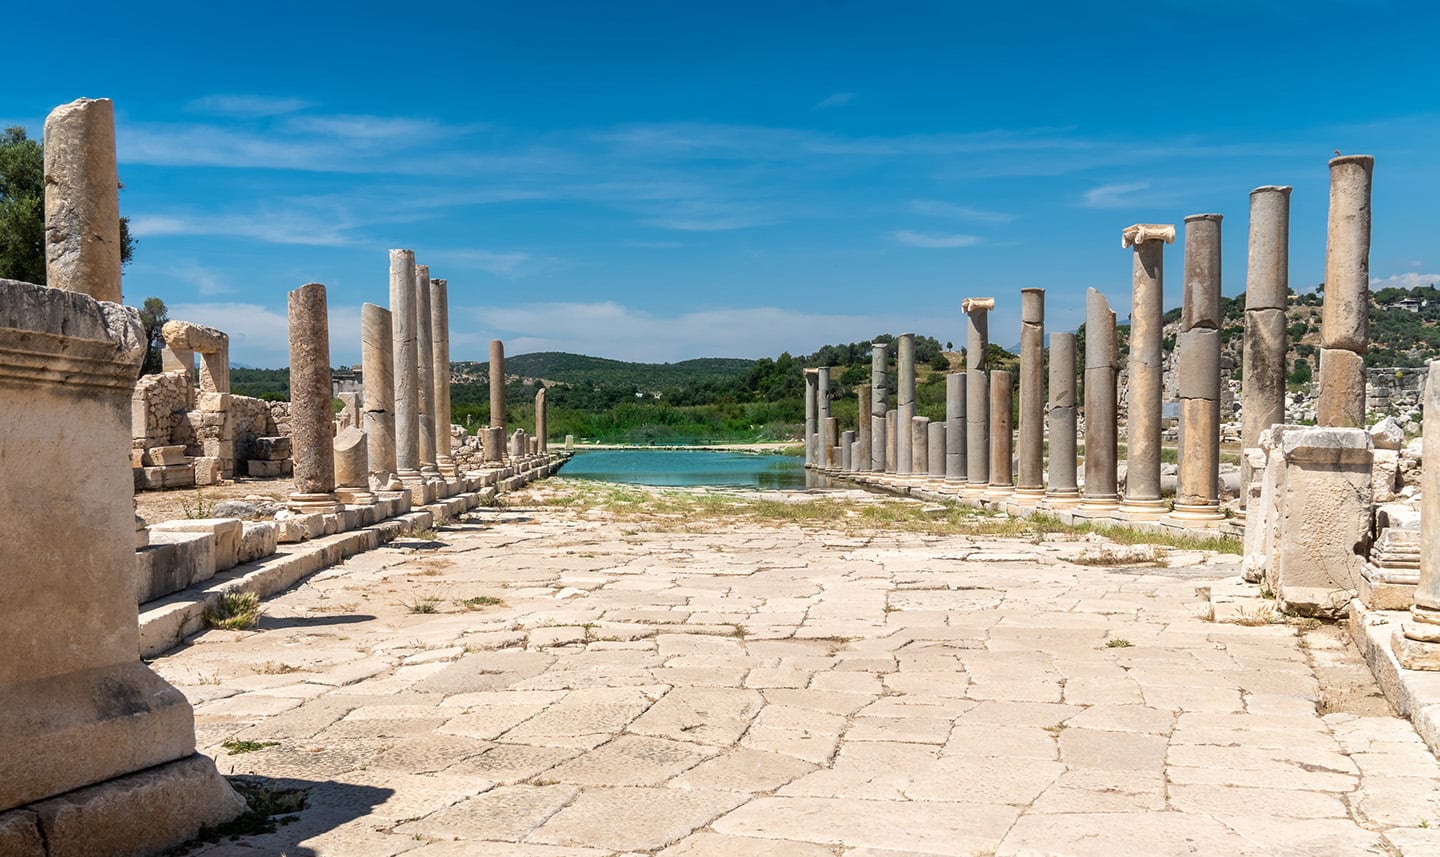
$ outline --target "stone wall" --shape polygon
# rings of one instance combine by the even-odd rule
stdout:
[[[290,409],[289,402],[273,402],[225,393],[198,391],[192,374],[182,369],[139,378],[132,393],[132,461],[138,490],[212,484],[222,478],[249,475],[278,476],[288,474],[288,453],[277,457],[277,451],[286,447],[270,442],[259,442],[261,438],[289,438]],[[252,459],[267,462],[255,469],[248,466]]]
[[[189,445],[193,435],[186,414],[195,408],[195,390],[188,374],[182,370],[144,376],[138,380],[132,396],[132,448],[143,450],[154,447],[173,445]]]

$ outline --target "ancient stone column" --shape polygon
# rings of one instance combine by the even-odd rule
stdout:
[[[418,411],[419,434],[417,439],[421,473],[428,479],[438,479],[441,475],[436,461],[435,373],[432,318],[430,299],[430,278],[428,265],[416,264],[416,332]]]
[[[494,426],[481,428],[478,433],[481,437],[483,459],[487,464],[498,465],[502,463],[506,454],[506,441],[503,428]]]
[[[1402,666],[1408,669],[1440,670],[1440,432],[1432,429],[1424,433],[1422,443],[1422,477],[1420,507],[1420,560],[1419,577],[1411,610],[1411,621],[1403,623],[1392,638],[1392,646]],[[1426,426],[1440,426],[1440,360],[1431,360],[1423,394],[1423,419]]]
[[[838,470],[840,465],[839,452],[839,441],[840,435],[839,422],[837,418],[827,416],[823,421],[822,434],[827,438],[830,445],[826,449],[826,467],[832,470]]]
[[[819,382],[819,373],[812,369],[805,369],[805,467],[819,467],[819,418],[815,400],[816,386]]]
[[[1181,325],[1177,340],[1177,359],[1180,405],[1179,477],[1173,516],[1189,520],[1222,520],[1219,504],[1221,267],[1221,214],[1202,214],[1185,217],[1184,272]]]
[[[911,417],[909,434],[910,442],[911,458],[910,475],[917,477],[926,477],[929,473],[928,442],[929,432],[928,427],[931,420],[922,416]]]
[[[819,465],[823,468],[835,467],[837,463],[832,460],[832,450],[837,440],[830,423],[830,367],[818,367],[816,371],[816,401],[817,415]]]
[[[1084,384],[1085,417],[1084,468],[1085,476],[1080,510],[1095,513],[1106,513],[1117,509],[1117,402],[1116,389],[1118,370],[1116,363],[1115,316],[1104,296],[1092,287],[1087,292],[1087,303]]]
[[[885,416],[886,422],[886,456],[885,473],[894,475],[897,471],[898,453],[898,436],[900,432],[898,428],[898,410],[888,410]]]
[[[1072,333],[1052,333],[1050,337],[1049,382],[1049,400],[1047,410],[1047,422],[1049,433],[1049,480],[1044,503],[1049,508],[1070,508],[1078,503],[1076,439],[1076,335]]]
[[[968,298],[962,301],[962,309],[967,316],[966,377],[966,400],[967,490],[986,491],[990,480],[990,412],[988,385],[988,312],[996,306],[993,298]]]
[[[841,433],[840,444],[839,448],[841,452],[840,465],[841,472],[848,473],[852,471],[854,462],[853,459],[853,447],[855,443],[856,432],[853,430],[846,430]]]
[[[108,99],[80,99],[52,110],[44,124],[43,138],[46,278],[49,287],[84,292],[97,300],[120,303],[122,299],[121,276],[121,253],[113,103]]]
[[[904,333],[897,339],[897,392],[896,405],[899,433],[896,439],[896,475],[907,476],[913,473],[913,434],[910,426],[915,414],[914,394],[915,390],[914,337],[913,333]]]
[[[547,424],[548,420],[546,392],[546,388],[542,387],[536,392],[534,400],[535,422],[535,429],[540,452],[548,452],[547,436],[548,428]]]
[[[947,427],[945,421],[934,421],[927,424],[928,440],[928,450],[927,454],[928,468],[928,477],[932,480],[939,481],[944,479],[946,475],[947,457]]]
[[[450,392],[451,379],[448,310],[448,281],[442,278],[430,280],[430,316],[433,357],[433,393],[436,463],[439,470],[446,478],[455,479],[459,474],[458,468],[452,456],[452,406]]]
[[[334,468],[337,498],[343,503],[351,505],[374,505],[377,499],[375,494],[370,491],[367,441],[364,431],[354,426],[349,426],[337,434],[333,443]]]
[[[288,293],[288,314],[290,363],[290,412],[295,491],[289,495],[288,505],[298,512],[338,512],[341,507],[335,494],[334,429],[326,299],[325,287],[318,283],[310,283]]]
[[[871,389],[869,384],[857,385],[856,391],[857,399],[857,425],[855,442],[859,444],[861,456],[852,463],[855,471],[868,471],[870,455],[869,451],[872,440],[871,417]]]
[[[389,291],[392,327],[392,353],[394,364],[394,413],[396,472],[402,482],[411,485],[421,482],[419,446],[419,397],[416,337],[415,270],[413,250],[393,248],[390,252],[390,276]]]
[[[962,372],[953,372],[946,375],[946,419],[944,424],[946,433],[945,478],[947,483],[958,484],[965,482],[967,453],[966,446],[966,374]]]
[[[1289,211],[1291,188],[1287,186],[1263,186],[1251,191],[1242,367],[1242,449],[1258,449],[1260,433],[1271,426],[1285,422],[1285,398],[1287,338]],[[1242,487],[1252,482],[1250,456],[1244,455],[1242,459]],[[1242,505],[1247,501],[1249,491],[1242,488],[1240,494]]]
[[[1020,376],[1020,398],[1017,467],[1015,497],[1021,503],[1035,503],[1044,497],[1044,416],[1045,412],[1044,367],[1044,312],[1045,290],[1041,288],[1021,289]]]
[[[1366,384],[1363,359],[1368,348],[1369,258],[1371,227],[1371,187],[1374,158],[1368,155],[1347,155],[1329,161],[1331,179],[1326,254],[1325,290],[1323,299],[1317,423],[1321,427],[1364,427]]]
[[[364,429],[367,440],[367,458],[370,469],[382,486],[388,483],[396,468],[394,401],[393,335],[390,311],[366,302],[362,307],[362,380],[364,392]]]
[[[991,370],[990,375],[990,422],[989,478],[987,495],[999,497],[1007,496],[1013,492],[1012,414],[1013,410],[1013,378],[1007,370]]]
[[[872,343],[871,390],[871,429],[869,470],[877,473],[886,471],[886,448],[888,442],[886,432],[886,414],[888,406],[887,368],[888,350],[884,343]]]
[[[503,436],[506,426],[506,382],[504,349],[502,340],[491,340],[489,344],[490,423],[491,427],[500,428]]]
[[[1122,247],[1133,248],[1132,301],[1128,372],[1128,441],[1126,490],[1119,511],[1133,519],[1157,518],[1167,511],[1160,494],[1161,414],[1163,378],[1162,330],[1163,326],[1163,247],[1175,239],[1175,226],[1167,224],[1135,224],[1122,231]]]

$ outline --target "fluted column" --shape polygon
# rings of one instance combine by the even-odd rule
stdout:
[[[1116,362],[1115,315],[1103,294],[1091,287],[1087,292],[1087,305],[1084,377],[1085,424],[1084,463],[1085,478],[1079,510],[1094,513],[1107,513],[1117,509],[1117,403],[1116,388],[1118,369]]]
[[[887,365],[888,348],[884,343],[872,343],[871,389],[871,429],[869,470],[880,474],[886,470],[886,414],[888,406]]]
[[[390,311],[366,302],[362,307],[362,369],[364,408],[363,425],[366,437],[368,467],[381,488],[386,487],[396,470],[394,397],[393,333]]]
[[[1128,428],[1126,488],[1120,509],[1127,517],[1142,519],[1159,517],[1167,511],[1160,490],[1161,414],[1163,379],[1163,247],[1174,240],[1175,228],[1168,224],[1135,224],[1122,231],[1122,247],[1133,248],[1131,321],[1129,343],[1127,424]]]
[[[966,439],[967,434],[966,421],[966,374],[962,372],[953,372],[946,375],[946,419],[945,423],[946,439],[945,481],[953,486],[964,484],[966,477],[966,462],[967,458]]]
[[[990,441],[989,437],[990,407],[988,387],[988,312],[996,306],[993,298],[967,298],[962,301],[962,309],[967,316],[966,379],[966,398],[967,490],[981,492],[987,490],[990,477]]]
[[[812,368],[805,368],[803,372],[805,388],[805,417],[804,434],[805,466],[814,467],[819,465],[818,444],[818,422],[817,399],[818,372]]]
[[[396,471],[399,478],[408,486],[421,482],[419,439],[419,401],[416,332],[417,324],[414,253],[407,249],[392,249],[390,253],[390,282],[389,291],[392,327],[392,350],[395,390],[394,398]]]
[[[989,436],[990,444],[990,473],[987,496],[1002,498],[1013,494],[1013,451],[1012,444],[1013,378],[1007,370],[991,370],[990,375],[990,415],[991,419]]]
[[[1049,434],[1049,479],[1044,502],[1048,508],[1071,508],[1079,502],[1077,479],[1076,364],[1076,335],[1072,333],[1052,333],[1050,337],[1049,382],[1049,401],[1047,409],[1047,422]]]
[[[290,408],[295,491],[289,495],[288,505],[306,513],[337,511],[341,508],[335,493],[334,427],[325,286],[318,283],[310,283],[288,293],[288,317],[290,360]]]
[[[88,294],[95,300],[122,303],[121,256],[116,152],[113,103],[108,99],[80,99],[52,110],[44,123],[43,148],[46,286]]]
[[[816,373],[817,385],[817,421],[820,434],[818,454],[820,467],[829,469],[838,465],[833,460],[833,448],[838,440],[831,424],[830,387],[830,367],[817,367]]]
[[[1262,431],[1285,420],[1287,334],[1289,221],[1291,187],[1286,186],[1263,186],[1251,191],[1242,366],[1242,449],[1258,448]],[[1252,482],[1250,455],[1242,455],[1242,488],[1240,495],[1242,507],[1248,497],[1247,487]]]
[[[436,463],[440,471],[445,477],[453,479],[460,474],[452,455],[452,438],[451,434],[452,410],[450,387],[451,380],[448,313],[448,280],[441,278],[430,280],[430,299],[433,358],[433,391]]]
[[[1366,389],[1364,355],[1368,349],[1369,257],[1371,230],[1371,187],[1374,158],[1368,155],[1348,155],[1330,160],[1330,190],[1320,356],[1317,424],[1322,427],[1363,427],[1365,423]]]
[[[1221,272],[1221,214],[1199,214],[1185,218],[1184,272],[1181,325],[1177,340],[1180,408],[1179,478],[1173,516],[1185,520],[1222,520],[1219,504],[1219,480]]]
[[[1037,503],[1044,495],[1044,416],[1045,412],[1044,325],[1045,290],[1041,288],[1021,289],[1021,302],[1019,420],[1015,497],[1018,503]]]
[[[912,333],[900,334],[897,344],[897,412],[898,434],[896,440],[896,475],[905,476],[913,474],[913,437],[910,427],[915,414],[914,394],[915,390],[914,337]]]

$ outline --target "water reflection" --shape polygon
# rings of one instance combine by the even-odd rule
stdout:
[[[654,486],[736,486],[766,489],[802,489],[826,484],[825,479],[803,469],[803,460],[797,456],[704,450],[593,450],[578,452],[560,471],[565,477]]]

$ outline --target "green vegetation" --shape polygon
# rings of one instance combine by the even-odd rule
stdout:
[[[257,624],[261,614],[260,601],[254,593],[230,591],[224,593],[216,603],[205,610],[203,618],[206,627],[213,629],[234,630],[249,630]]]
[[[229,739],[220,744],[226,750],[228,755],[235,755],[258,751],[269,747],[280,746],[278,741],[256,741]]]
[[[503,606],[504,602],[502,599],[492,596],[478,596],[466,599],[459,602],[462,606],[472,610],[476,610],[484,607],[499,606]]]

